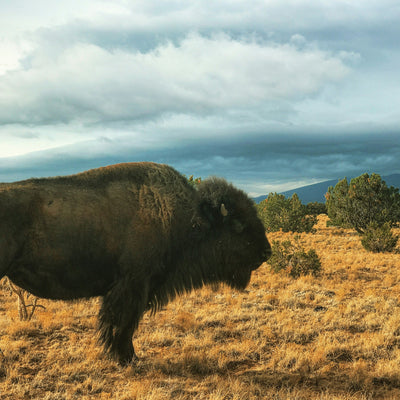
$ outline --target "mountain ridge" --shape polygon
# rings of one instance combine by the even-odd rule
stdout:
[[[330,186],[335,186],[342,178],[337,179],[329,180],[313,184],[304,186],[279,193],[287,197],[291,197],[296,192],[299,198],[304,205],[310,202],[325,202],[325,194]],[[390,188],[390,186],[400,188],[400,174],[389,174],[391,175],[382,176],[382,178]],[[254,198],[257,204],[268,197],[268,195],[262,195]],[[352,178],[348,178],[349,182]]]

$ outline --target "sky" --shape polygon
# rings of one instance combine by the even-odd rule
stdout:
[[[254,0],[250,1],[234,0],[205,1],[197,0],[121,0],[105,1],[71,0],[64,2],[49,0],[0,0],[0,182],[12,181],[35,177],[71,174],[92,168],[121,162],[152,161],[170,164],[183,174],[205,177],[215,175],[224,177],[253,196],[286,190],[312,183],[370,172],[386,175],[400,172],[400,4],[398,0]]]

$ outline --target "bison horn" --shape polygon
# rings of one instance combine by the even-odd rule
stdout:
[[[222,203],[221,206],[220,210],[223,217],[226,217],[228,214],[228,212],[226,208],[225,207],[224,203]]]

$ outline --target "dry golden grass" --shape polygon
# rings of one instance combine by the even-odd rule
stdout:
[[[96,319],[99,303],[97,299],[73,303],[41,301],[47,310],[38,309],[30,322],[19,322],[16,302],[4,290],[0,292],[0,346],[4,354],[0,356],[0,399],[40,399],[49,400],[76,399],[165,400],[203,399],[220,400],[265,399],[285,400],[316,399],[325,400],[400,399],[400,254],[371,254],[362,248],[358,236],[351,231],[326,227],[326,217],[321,216],[316,234],[302,234],[300,240],[306,249],[314,248],[320,256],[323,267],[323,274],[318,278],[308,276],[295,280],[284,275],[271,273],[266,264],[255,272],[247,291],[240,293],[224,287],[217,291],[207,288],[189,294],[176,300],[155,316],[146,315],[134,339],[140,362],[135,366],[122,368],[105,357],[96,342]],[[270,240],[290,239],[292,234],[276,233],[268,235]]]

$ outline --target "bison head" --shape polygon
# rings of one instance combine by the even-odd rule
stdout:
[[[248,285],[252,272],[271,256],[271,247],[266,237],[264,227],[257,214],[254,202],[243,192],[220,178],[212,178],[206,180],[199,185],[198,189],[201,200],[200,207],[203,217],[207,222],[207,236],[213,245],[208,247],[214,261],[208,274],[216,280],[224,282],[234,288],[243,289]]]

